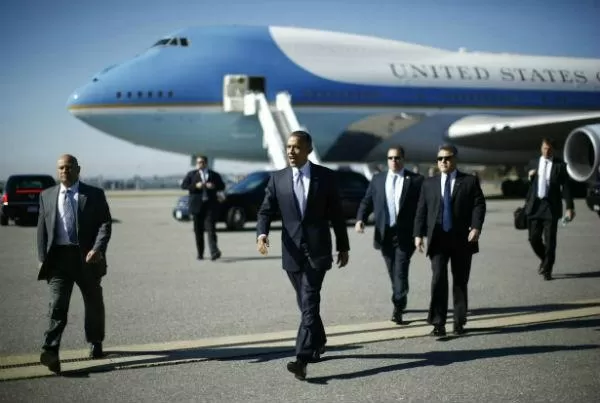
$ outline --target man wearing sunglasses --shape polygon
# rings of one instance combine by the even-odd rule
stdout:
[[[355,228],[358,233],[364,233],[364,223],[369,215],[373,211],[375,215],[374,248],[380,250],[384,259],[392,285],[392,302],[394,307],[391,320],[397,324],[403,324],[403,313],[406,307],[409,288],[408,273],[411,258],[415,250],[413,238],[413,231],[414,217],[420,192],[424,177],[404,168],[404,160],[405,154],[402,146],[389,148],[387,155],[388,171],[379,173],[374,176],[359,206]]]
[[[437,163],[440,174],[425,180],[421,192],[415,217],[414,229],[415,247],[422,253],[424,249],[423,237],[428,236],[427,256],[430,258],[432,271],[431,298],[427,322],[434,326],[431,336],[446,336],[445,326],[448,307],[448,262],[450,261],[453,283],[453,298],[454,334],[463,334],[468,306],[467,284],[470,274],[472,255],[479,252],[478,241],[484,221],[486,210],[486,202],[478,180],[475,176],[459,172],[456,167],[458,150],[453,145],[441,145],[438,150]]]

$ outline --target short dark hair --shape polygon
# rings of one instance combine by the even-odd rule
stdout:
[[[404,148],[400,145],[395,145],[388,148],[388,151],[392,150],[396,150],[400,152],[402,158],[405,158],[405,152]]]
[[[443,150],[447,151],[452,152],[454,156],[456,156],[458,155],[458,151],[456,147],[454,145],[448,144],[443,144],[439,146],[438,151],[438,152]]]
[[[293,131],[290,135],[290,137],[296,137],[302,139],[303,143],[304,141],[311,150],[312,148],[312,139],[311,135],[307,132],[303,130],[295,130],[297,131]]]
[[[204,155],[200,155],[196,156],[196,161],[200,160],[198,159],[203,159],[207,164],[208,162],[208,157]]]
[[[550,145],[553,149],[556,148],[556,143],[553,139],[546,137],[545,136],[542,140],[541,144],[545,144]]]

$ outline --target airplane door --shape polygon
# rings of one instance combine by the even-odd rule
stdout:
[[[242,75],[225,75],[223,83],[223,106],[225,112],[244,112],[244,95],[250,92],[265,92],[265,78],[261,77]]]

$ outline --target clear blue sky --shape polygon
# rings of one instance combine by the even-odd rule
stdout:
[[[548,55],[600,58],[600,0],[507,0],[503,1],[467,0],[410,1],[396,0],[196,0],[108,0],[98,1],[52,0],[5,1],[0,8],[0,85],[2,100],[0,111],[0,180],[15,172],[47,172],[53,174],[57,156],[66,152],[77,155],[83,168],[82,174],[91,176],[126,177],[136,174],[144,175],[182,173],[189,169],[189,157],[161,152],[133,145],[111,137],[87,126],[70,115],[65,106],[68,95],[98,72],[109,65],[132,57],[169,32],[193,25],[247,23],[258,25],[283,25],[335,30],[390,38],[450,49],[465,47],[470,50],[499,51]]]

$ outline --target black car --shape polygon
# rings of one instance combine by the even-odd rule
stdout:
[[[247,221],[256,221],[258,209],[264,198],[266,187],[272,171],[257,171],[248,175],[239,182],[231,186],[225,193],[225,199],[221,202],[218,221],[225,222],[227,229],[236,230],[242,229]],[[361,200],[364,195],[369,184],[368,179],[361,174],[350,170],[336,170],[342,203],[342,210],[347,220],[355,218]],[[189,220],[188,203],[188,196],[182,196],[173,210],[173,217],[178,220]]]
[[[8,225],[10,220],[20,223],[33,222],[37,221],[39,206],[39,195],[45,189],[53,186],[57,183],[51,175],[35,174],[11,175],[6,182],[2,196],[1,202],[0,219],[0,225],[4,226]]]

